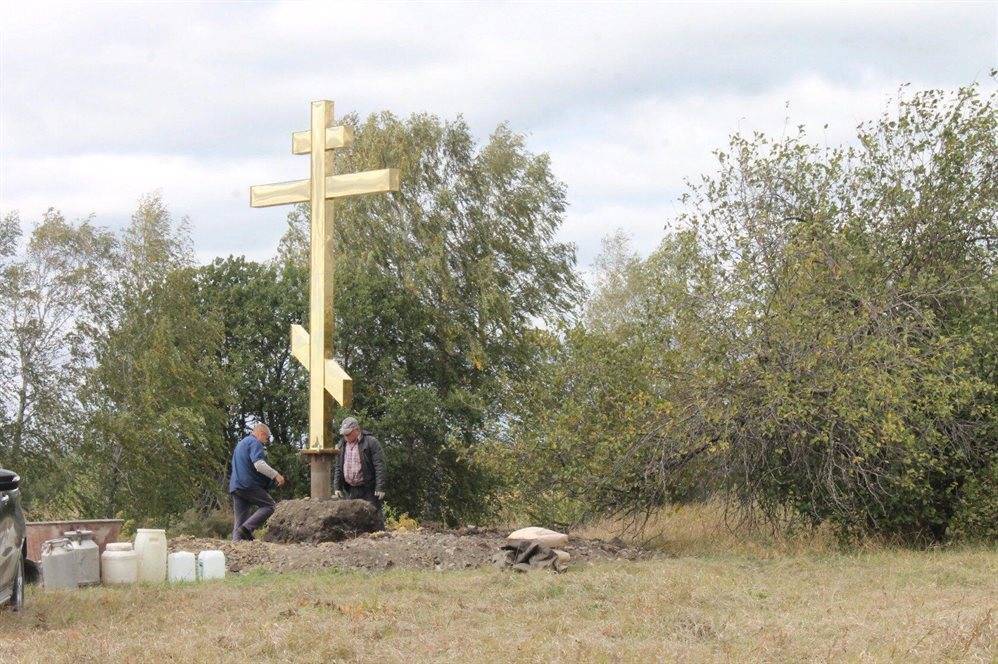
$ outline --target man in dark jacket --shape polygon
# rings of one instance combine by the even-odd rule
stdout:
[[[343,420],[340,429],[341,436],[335,470],[333,488],[337,497],[368,500],[377,510],[383,523],[382,501],[384,497],[385,475],[385,465],[379,442],[370,432],[361,429],[357,420],[351,416]]]

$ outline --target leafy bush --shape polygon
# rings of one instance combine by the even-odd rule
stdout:
[[[627,450],[648,424],[655,401],[639,349],[618,344],[613,337],[577,327],[566,331],[563,338],[542,331],[535,334],[536,353],[532,363],[533,379],[520,386],[507,427],[498,433],[489,453],[490,460],[510,482],[510,489],[503,495],[503,506],[514,518],[525,517],[531,522],[564,529],[594,516],[605,499],[597,493],[602,486],[624,490],[635,482],[634,465],[627,457]]]
[[[196,537],[228,539],[231,535],[233,527],[233,514],[229,511],[219,509],[204,513],[192,508],[186,511],[168,526],[168,537],[174,537],[184,535]]]
[[[954,538],[965,541],[998,542],[998,458],[990,464],[988,471],[968,478],[961,489],[948,534]]]
[[[406,512],[400,513],[389,504],[385,503],[383,507],[385,518],[385,529],[391,531],[401,531],[403,532],[416,530],[419,526],[417,520],[409,516]]]
[[[649,512],[666,502],[716,493],[777,522],[832,523],[842,535],[874,534],[910,542],[936,541],[977,529],[993,515],[993,462],[996,452],[995,382],[998,285],[994,272],[998,237],[998,123],[994,99],[971,87],[949,94],[933,90],[902,99],[877,122],[861,126],[856,148],[822,148],[809,143],[803,131],[774,142],[761,135],[733,138],[729,152],[718,152],[718,172],[691,186],[679,227],[644,261],[619,251],[602,277],[588,314],[587,339],[570,334],[553,368],[538,373],[531,397],[540,399],[516,434],[527,442],[518,467],[533,458],[545,463],[521,482],[543,506],[552,502],[538,487],[555,491],[573,518],[586,511]]]

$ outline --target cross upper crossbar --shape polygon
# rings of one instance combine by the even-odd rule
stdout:
[[[354,140],[354,133],[352,128],[347,126],[334,126],[326,129],[326,143],[325,148],[329,150],[346,147],[352,144]],[[311,150],[311,130],[306,130],[292,133],[292,153],[297,155],[304,154],[310,154]]]

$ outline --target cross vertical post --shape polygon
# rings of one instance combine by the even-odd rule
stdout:
[[[311,218],[310,241],[310,268],[309,421],[309,449],[326,449],[334,445],[333,414],[335,407],[332,397],[325,389],[326,359],[332,359],[335,320],[333,306],[334,244],[333,232],[334,216],[334,202],[326,197],[326,177],[333,174],[334,165],[333,150],[327,150],[324,141],[315,140],[311,142],[310,196]],[[327,128],[332,126],[334,102],[322,100],[311,103],[311,136],[324,136]]]
[[[326,177],[334,174],[334,151],[326,149],[325,141],[313,140],[310,146],[310,282],[309,407],[309,450],[314,452],[310,454],[310,496],[317,499],[329,498],[331,494],[330,480],[333,456],[325,451],[333,446],[333,415],[335,408],[331,395],[325,390],[326,358],[332,358],[335,320],[332,307],[333,291],[334,249],[333,244],[334,202],[326,199]],[[334,104],[330,100],[312,101],[310,123],[311,136],[325,136],[326,129],[332,126]]]
[[[396,168],[335,175],[334,150],[353,143],[353,130],[346,126],[333,126],[333,101],[320,100],[311,103],[310,130],[292,133],[292,153],[310,155],[310,179],[254,186],[249,189],[251,207],[261,207],[308,202],[311,210],[310,243],[310,307],[308,332],[299,325],[291,325],[291,355],[309,371],[309,424],[308,447],[301,452],[311,460],[311,498],[329,498],[331,490],[330,474],[336,441],[334,417],[337,402],[348,409],[352,401],[352,379],[334,359],[335,322],[333,296],[335,266],[334,199],[399,190],[399,172]]]

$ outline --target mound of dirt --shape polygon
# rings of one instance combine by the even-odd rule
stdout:
[[[267,529],[264,539],[269,542],[286,543],[311,543],[336,542],[362,534],[380,530],[381,524],[377,510],[369,502],[361,500],[327,499],[322,500],[300,499],[280,501],[277,505],[274,513],[267,523]]]
[[[286,544],[267,541],[232,541],[184,537],[169,540],[169,551],[197,551],[220,548],[225,554],[228,571],[234,573],[258,569],[274,572],[319,570],[325,568],[375,571],[395,568],[444,571],[492,566],[494,556],[500,547],[509,543],[504,533],[466,529],[457,531],[421,528],[412,531],[377,532],[337,542]],[[564,548],[572,556],[568,568],[609,560],[635,560],[649,558],[651,553],[642,549],[626,547],[618,542],[572,538]]]

